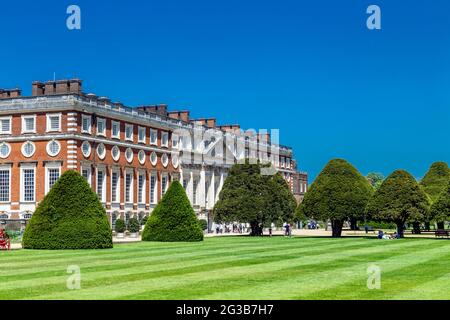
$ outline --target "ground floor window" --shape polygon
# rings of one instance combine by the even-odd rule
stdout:
[[[112,172],[111,179],[111,190],[112,188],[111,197],[111,201],[114,202],[118,202],[118,191],[119,177],[119,173],[117,172]]]
[[[0,202],[9,202],[10,200],[10,171],[9,169],[7,170],[4,169],[0,170]]]
[[[103,190],[104,176],[104,171],[100,170],[98,170],[97,173],[97,194],[100,200],[101,201],[105,201],[104,198],[103,194]]]
[[[23,169],[22,173],[23,187],[23,201],[28,202],[34,202],[35,200],[35,170],[34,168],[30,169]]]
[[[151,175],[150,182],[150,202],[152,203],[156,203],[156,177],[155,175]]]
[[[48,192],[51,189],[58,179],[60,175],[60,169],[58,168],[48,168],[47,170],[48,188]]]
[[[125,178],[125,202],[132,202],[132,182],[133,178],[132,173],[126,173]]]
[[[166,191],[167,191],[168,183],[168,177],[165,175],[162,176],[161,185],[161,190],[162,188],[161,193],[163,197]]]
[[[145,175],[144,173],[140,173],[139,175],[138,186],[138,201],[139,203],[143,203],[145,201],[144,197],[145,191]]]

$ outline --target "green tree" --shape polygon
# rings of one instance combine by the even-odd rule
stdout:
[[[160,241],[164,242],[199,241],[203,241],[203,232],[193,209],[187,197],[184,189],[178,181],[173,181],[165,194],[159,203],[155,208],[146,223],[142,236],[142,241]]]
[[[115,222],[115,232],[118,233],[124,233],[126,229],[126,225],[124,220],[119,218]]]
[[[39,204],[35,212],[26,227],[22,242],[24,248],[29,249],[95,249],[112,248],[112,232],[104,209],[97,196],[83,177],[76,171],[71,170],[64,172],[45,197]]]
[[[219,195],[219,199],[214,208],[214,220],[219,223],[226,222],[232,222],[251,223],[251,236],[262,235],[262,227],[281,221],[292,221],[295,214],[296,201],[283,177],[278,173],[271,175],[265,175],[261,174],[261,170],[267,166],[259,163],[251,163],[247,162],[242,164],[237,164],[232,167],[228,176]]]
[[[370,172],[366,177],[369,182],[376,191],[381,185],[385,178],[383,174],[382,173]]]
[[[368,204],[367,209],[367,213],[370,218],[378,221],[393,222],[396,224],[398,234],[403,238],[403,229],[406,222],[412,222],[416,223],[424,219],[429,208],[428,198],[413,176],[404,170],[397,170],[390,175],[382,184]]]
[[[361,175],[356,168],[346,161],[342,159],[334,159],[329,162],[322,171],[310,187],[299,207],[298,215],[319,220],[326,221],[331,220],[333,237],[340,237],[344,221],[360,219],[364,217],[365,208],[368,201],[373,194],[373,190],[366,178]]]
[[[132,233],[136,233],[140,231],[140,225],[138,219],[134,218],[131,218],[129,221],[128,231]]]
[[[432,217],[437,221],[441,222],[441,224],[437,227],[440,229],[444,229],[445,227],[444,223],[445,221],[450,219],[450,182],[449,182],[446,187],[440,194],[436,201],[432,204],[430,212]]]
[[[450,181],[450,170],[446,162],[434,162],[431,166],[426,174],[421,181],[420,184],[428,196],[430,197],[431,203],[434,203],[445,189]],[[444,229],[444,221],[439,221],[439,215],[434,216],[435,212],[430,211],[430,215],[426,216],[426,226],[428,230],[429,228],[430,221],[435,220],[438,224],[438,229]]]

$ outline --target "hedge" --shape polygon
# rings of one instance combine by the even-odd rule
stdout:
[[[86,181],[78,172],[72,170],[64,172],[49,192],[39,204],[36,210],[25,229],[22,241],[23,248],[30,249],[95,249],[112,248],[112,232],[104,209],[97,196]]]
[[[170,186],[166,193],[151,214],[145,226],[142,236],[143,241],[179,242],[184,241],[203,241],[203,233],[197,219],[194,211],[187,197],[184,189],[178,181],[174,181]]]

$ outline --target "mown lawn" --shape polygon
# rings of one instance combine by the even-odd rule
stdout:
[[[450,299],[450,241],[426,239],[382,240],[354,237],[341,239],[300,237],[294,238],[275,237],[271,238],[219,237],[206,239],[201,243],[142,243],[115,245],[115,249],[94,251],[39,251],[23,250],[0,253],[0,299]],[[81,272],[81,290],[69,290],[66,286],[68,265],[79,265]],[[367,267],[373,263],[381,268],[381,289],[368,290],[367,285]]]

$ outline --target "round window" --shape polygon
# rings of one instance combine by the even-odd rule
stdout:
[[[114,161],[118,161],[120,157],[120,151],[118,147],[116,146],[114,146],[111,150],[111,154]]]
[[[126,150],[125,157],[126,155],[126,159],[130,164],[133,160],[133,152],[131,148],[127,148]]]
[[[172,156],[172,164],[174,168],[177,168],[179,164],[179,160],[178,155],[174,154]]]
[[[60,143],[57,141],[53,140],[49,142],[48,141],[47,148],[47,152],[50,156],[54,157],[58,155],[60,151],[61,147],[60,148]]]
[[[161,160],[164,167],[167,167],[169,161],[168,156],[167,154],[163,154]]]
[[[26,157],[32,157],[35,152],[35,146],[33,142],[29,141],[26,141],[22,146],[22,154]]]
[[[154,152],[152,152],[150,158],[151,163],[154,167],[157,163],[157,154]]]
[[[0,158],[4,158],[3,159],[8,157],[11,151],[11,148],[9,144],[4,142],[0,144]]]
[[[82,152],[84,156],[85,157],[89,157],[91,153],[91,146],[89,142],[88,141],[84,141],[82,144]]]
[[[138,159],[141,164],[144,164],[145,163],[145,159],[146,157],[145,152],[144,150],[140,150],[138,154]]]
[[[100,143],[97,147],[97,154],[100,159],[104,159],[106,155],[106,149],[104,144],[102,143]]]

